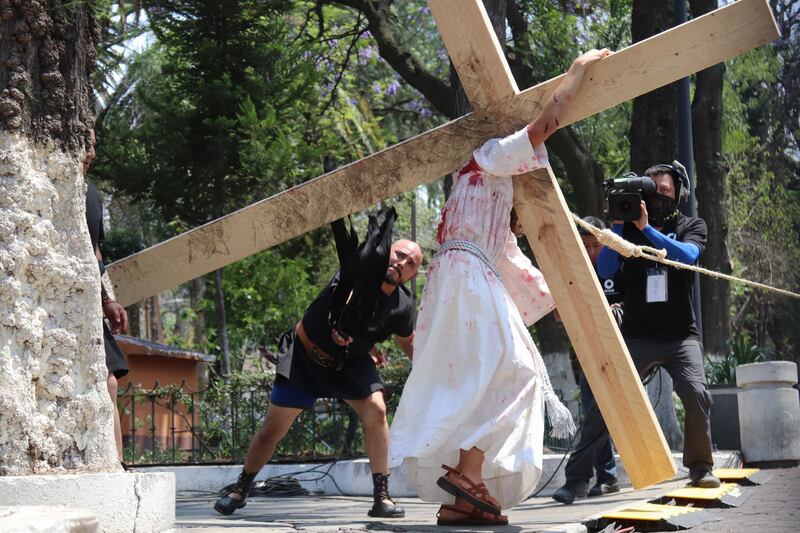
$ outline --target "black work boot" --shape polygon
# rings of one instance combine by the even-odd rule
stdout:
[[[388,477],[390,476],[379,473],[372,475],[374,488],[374,502],[373,506],[368,512],[368,516],[372,517],[389,518],[401,518],[405,516],[404,509],[394,504],[389,495],[388,490]]]
[[[572,504],[576,498],[582,498],[586,497],[589,489],[588,482],[568,482],[560,488],[551,496],[554,500],[567,505]]]
[[[720,487],[720,480],[708,469],[690,469],[690,485],[695,487],[704,488],[716,488]]]
[[[247,473],[243,469],[239,476],[235,486],[224,496],[218,499],[214,506],[216,511],[224,515],[230,515],[236,510],[242,508],[246,505],[246,499],[250,491],[254,479],[259,472],[256,472],[251,474]],[[230,496],[231,492],[237,494],[241,497],[237,499]]]
[[[603,495],[613,493],[619,492],[620,490],[617,478],[612,478],[608,480],[603,482],[598,481],[588,492],[588,497],[594,497]]]

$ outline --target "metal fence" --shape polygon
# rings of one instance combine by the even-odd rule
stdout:
[[[259,428],[269,402],[271,379],[244,384],[219,382],[201,390],[193,391],[185,384],[144,388],[131,384],[119,391],[117,402],[121,416],[125,462],[132,465],[206,464],[234,464],[243,462],[250,440]],[[314,461],[363,457],[365,453],[363,430],[355,412],[342,401],[322,399],[300,415],[276,451],[272,461]],[[549,427],[545,427],[545,446],[555,451],[566,450],[570,441],[548,438]],[[399,398],[399,392],[389,385],[386,391],[390,422]]]

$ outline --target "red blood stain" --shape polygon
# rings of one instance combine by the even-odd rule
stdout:
[[[474,172],[469,178],[469,182],[468,182],[470,186],[482,186],[483,184],[483,178],[480,172]]]
[[[442,211],[441,216],[441,220],[437,229],[436,239],[438,244],[442,244],[444,241],[444,235],[446,223],[447,211],[447,206]]]
[[[458,171],[458,178],[470,173],[469,182],[469,186],[481,186],[483,183],[482,171],[473,156],[469,162]]]
[[[534,277],[528,272],[527,271],[523,272],[523,279],[527,282],[532,282],[534,281]]]
[[[469,162],[460,168],[458,172],[458,177],[462,176],[468,173],[475,172],[480,172],[481,170],[480,166],[477,163],[473,156]]]

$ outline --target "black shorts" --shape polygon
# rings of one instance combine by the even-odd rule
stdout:
[[[129,371],[129,369],[124,355],[118,346],[107,324],[103,320],[104,343],[106,358],[106,365],[109,372],[113,374],[118,379],[126,375]]]

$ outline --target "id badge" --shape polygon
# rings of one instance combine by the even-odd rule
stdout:
[[[647,277],[646,298],[646,303],[653,303],[666,302],[668,293],[667,274],[666,268],[660,267],[655,267],[646,270]]]

